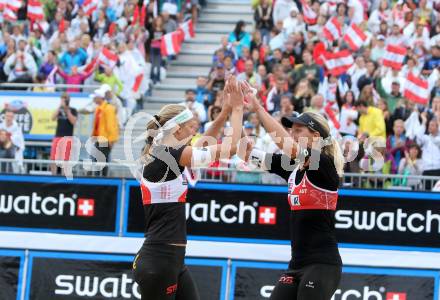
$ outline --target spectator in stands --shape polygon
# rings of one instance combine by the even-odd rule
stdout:
[[[398,169],[398,173],[405,176],[401,181],[399,185],[405,186],[409,186],[415,188],[420,184],[420,179],[412,179],[407,177],[414,176],[418,176],[422,175],[423,171],[423,162],[421,158],[422,153],[420,147],[415,143],[410,143],[407,149],[404,153],[404,157],[400,161]]]
[[[262,84],[262,80],[260,76],[257,72],[255,72],[254,62],[251,59],[247,59],[245,63],[245,71],[241,73],[237,76],[237,80],[242,81],[246,80],[247,81],[253,86],[258,89],[260,89]]]
[[[256,8],[254,14],[254,18],[256,25],[256,29],[260,30],[262,41],[267,44],[269,42],[270,36],[270,31],[271,31],[273,27],[273,23],[272,12],[273,11],[271,2],[268,0],[260,0],[259,4]]]
[[[195,93],[196,91],[196,101],[199,103],[203,104],[207,108],[209,105],[211,101],[211,95],[207,87],[208,79],[204,76],[199,76],[197,79],[196,88]]]
[[[285,94],[281,96],[280,105],[280,110],[276,111],[272,114],[273,117],[280,121],[282,117],[287,116],[296,116],[299,114],[295,111],[294,110],[294,106],[291,99],[291,95],[289,94]]]
[[[246,47],[246,48],[250,49],[251,38],[250,34],[245,31],[246,26],[244,21],[240,20],[236,24],[234,31],[229,34],[228,42],[233,44],[232,45],[234,50],[237,57],[241,57],[242,51],[242,47]]]
[[[17,52],[9,56],[5,63],[3,68],[4,72],[8,77],[8,82],[27,83],[33,83],[33,78],[37,73],[37,67],[36,63],[34,59],[30,54],[26,52],[27,41],[24,38],[19,40],[18,44],[18,48]]]
[[[162,64],[161,47],[161,42],[162,36],[164,36],[167,32],[164,27],[163,20],[161,16],[154,18],[149,34],[151,38],[150,53],[150,58],[152,66],[151,67],[151,78],[154,84],[161,81],[161,76],[160,69]]]
[[[293,78],[292,82],[298,82],[302,79],[306,78],[310,83],[315,93],[316,93],[318,88],[320,75],[320,70],[319,66],[314,63],[313,60],[312,54],[309,52],[305,51],[302,56],[303,62],[304,62],[302,66],[300,67],[292,74]]]
[[[293,93],[293,105],[295,106],[295,110],[300,113],[302,113],[304,109],[305,108],[309,106],[310,106],[311,100],[312,97],[315,93],[312,88],[310,82],[306,79],[301,79],[296,86]]]
[[[61,68],[57,68],[57,74],[58,74],[64,79],[65,83],[65,84],[74,85],[82,85],[86,79],[92,75],[97,65],[95,65],[92,69],[87,72],[78,72],[78,68],[77,66],[73,66],[70,68],[71,72],[69,73],[64,72]],[[78,87],[69,87],[65,90],[68,92],[80,92],[82,88]]]
[[[388,154],[392,155],[397,166],[399,166],[400,161],[404,156],[404,154],[407,150],[410,142],[408,138],[404,134],[405,129],[403,120],[398,119],[394,121],[393,130],[393,135],[388,136],[386,143],[386,149]]]
[[[211,72],[210,77],[210,79],[207,85],[208,90],[212,93],[212,97],[215,98],[217,93],[220,91],[222,91],[225,85],[225,69],[223,64],[219,63],[220,64],[217,64],[215,69]]]
[[[64,161],[68,161],[72,159],[71,155],[72,149],[74,127],[76,123],[78,113],[76,109],[70,106],[70,97],[68,93],[62,93],[60,100],[60,105],[57,109],[52,116],[52,120],[57,122],[55,134],[52,142],[50,158],[51,160]],[[51,164],[51,171],[53,175],[57,175],[58,171],[57,164]]]
[[[368,137],[379,137],[385,139],[386,138],[385,123],[383,116],[383,112],[378,108],[369,105],[369,103],[365,101],[359,101],[354,105],[357,109],[360,116],[359,119],[359,128],[358,137],[361,142],[365,141]]]
[[[110,85],[106,84],[104,84],[98,89],[103,92],[105,96],[105,100],[116,108],[118,123],[120,129],[123,128],[127,118],[126,112],[121,101],[117,95],[113,92],[113,90]]]
[[[52,71],[56,65],[56,53],[52,50],[48,52],[47,52],[45,60],[41,65],[39,69],[39,73],[44,75],[47,78]]]
[[[120,80],[117,75],[113,72],[112,68],[108,67],[109,66],[104,66],[103,68],[104,72],[102,74],[97,68],[96,71],[95,76],[95,80],[103,84],[105,84],[109,85],[110,89],[113,93],[118,96],[122,92],[123,88],[122,82]]]
[[[7,131],[3,129],[0,129],[0,159],[14,159],[15,157],[16,148],[11,141],[10,137]],[[0,173],[12,173],[12,163],[10,162],[0,162]]]
[[[4,121],[0,125],[0,129],[5,130],[8,134],[11,140],[12,144],[16,147],[15,152],[15,158],[17,162],[13,167],[15,173],[21,173],[23,170],[23,160],[24,156],[25,142],[22,127],[16,122],[15,117],[15,113],[10,110],[6,110],[4,114]]]
[[[185,106],[192,111],[198,115],[199,120],[202,124],[206,122],[206,113],[204,105],[195,101],[196,94],[195,90],[191,89],[189,89],[185,91],[185,101],[181,103],[180,104]]]
[[[422,126],[418,133],[416,137],[416,142],[421,146],[422,150],[423,171],[423,175],[430,176],[440,176],[440,142],[439,125],[437,119],[433,119],[428,122],[427,115],[426,113],[421,113],[420,116],[422,120]],[[425,190],[431,190],[431,183],[428,181],[425,185]],[[428,124],[427,134],[424,133]]]
[[[280,106],[281,96],[287,92],[286,85],[286,80],[284,76],[279,76],[276,81],[276,85],[269,91],[266,104],[267,110],[271,114],[275,112],[280,110]]]
[[[73,73],[72,67],[78,67],[84,65],[87,59],[87,54],[82,48],[78,48],[75,42],[70,42],[68,48],[68,50],[63,54],[62,55],[59,62],[63,72],[66,74],[70,74]]]
[[[97,106],[95,111],[95,115],[93,125],[92,137],[96,138],[95,148],[105,156],[105,162],[110,162],[110,154],[114,144],[118,141],[119,137],[119,133],[118,122],[116,112],[116,108],[112,105],[107,102],[105,98],[105,94],[102,89],[97,89],[91,96]],[[107,165],[103,170],[103,175],[106,176],[108,172]],[[95,156],[95,162],[98,157],[99,156]]]
[[[350,135],[351,136],[356,136],[356,131],[357,133],[358,127],[355,122],[358,118],[358,112],[354,106],[355,100],[354,94],[351,90],[345,93],[345,94],[342,100],[340,111],[340,117],[339,121],[340,123],[340,127],[339,131],[342,136]]]
[[[205,133],[207,129],[211,126],[213,122],[219,115],[221,111],[221,106],[211,106],[208,114],[209,118],[209,121],[205,123],[204,128]]]

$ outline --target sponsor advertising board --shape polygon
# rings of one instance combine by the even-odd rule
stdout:
[[[289,213],[287,201],[280,200],[281,195],[274,194],[269,192],[231,192],[199,188],[200,184],[194,189],[190,189],[188,193],[186,207],[188,233],[191,237],[208,236],[219,238],[269,239],[274,240],[288,239],[288,227]],[[142,235],[144,224],[141,196],[139,186],[136,182],[130,182],[127,186],[127,197],[126,215],[127,223],[125,229],[128,235]]]
[[[21,296],[21,288],[23,267],[24,261],[24,251],[20,251],[0,250],[0,299],[14,299],[19,300]]]
[[[433,300],[437,299],[438,291],[438,272],[430,271],[395,269],[344,267],[341,281],[339,286],[331,300],[409,300],[413,299],[422,300]],[[260,300],[269,299],[275,285],[281,280],[286,280],[286,278],[281,276],[287,267],[287,264],[247,262],[234,262],[232,263],[230,300]],[[289,277],[290,282],[295,285],[295,278]],[[313,282],[311,286],[315,286]]]
[[[95,254],[75,254],[55,252],[31,252],[30,257],[28,276],[27,281],[29,285],[27,290],[25,299],[29,300],[46,299],[60,300],[97,299],[141,299],[138,283],[133,280],[132,264],[134,256],[101,255]],[[187,259],[186,263],[195,281],[202,299],[225,300],[227,262],[223,260]]]
[[[36,231],[47,231],[85,233],[97,233],[101,235],[117,234],[121,186],[121,181],[109,179],[104,180],[90,179],[81,179],[67,180],[63,178],[45,177],[11,176],[0,177],[0,229]]]
[[[337,211],[335,215],[337,240],[342,244],[358,244],[393,247],[440,247],[440,194],[428,193],[361,190],[340,190]],[[290,211],[287,201],[286,187],[199,183],[196,188],[189,191],[186,206],[188,233],[192,238],[207,237],[217,240],[249,240],[257,242],[288,243],[289,237],[289,228],[288,224]],[[124,231],[129,236],[142,236],[144,222],[140,190],[137,182],[130,182],[127,186],[126,224]]]
[[[60,93],[35,93],[13,92],[0,92],[0,120],[3,119],[3,114],[6,109],[14,111],[16,115],[16,120],[22,128],[26,138],[37,139],[51,139],[55,132],[57,122],[52,120],[52,114],[60,106]],[[86,94],[72,95],[71,98],[70,106],[79,109],[87,105],[91,100]]]

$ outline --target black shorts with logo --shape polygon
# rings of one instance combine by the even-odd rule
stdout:
[[[329,300],[331,299],[339,284],[342,271],[342,267],[339,265],[321,264],[312,264],[296,270],[289,270],[281,276],[271,295],[270,300]]]
[[[176,246],[164,244],[144,244],[134,260],[133,265],[134,277],[139,286],[142,300],[200,300],[197,289],[189,271],[184,263],[185,251],[185,247]]]

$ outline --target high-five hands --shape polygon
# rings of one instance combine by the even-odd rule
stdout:
[[[249,111],[253,112],[257,111],[260,105],[259,101],[256,95],[257,95],[257,90],[250,85],[247,81],[244,81],[240,83],[240,84],[242,91],[243,91],[245,104]]]
[[[233,108],[238,107],[242,107],[244,102],[244,94],[240,84],[237,80],[235,76],[231,76],[227,81],[225,86],[224,91],[226,95],[225,98]]]

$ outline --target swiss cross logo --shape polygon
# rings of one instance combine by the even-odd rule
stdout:
[[[259,216],[258,223],[261,224],[273,225],[277,223],[276,222],[277,208],[275,207],[260,206],[259,209]]]
[[[92,217],[94,216],[94,199],[87,199],[79,198],[77,204],[77,216]]]
[[[387,292],[386,295],[386,300],[407,300],[406,293]]]

